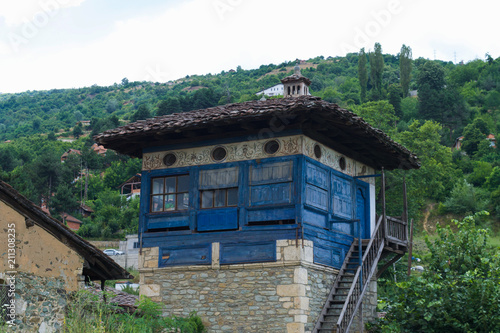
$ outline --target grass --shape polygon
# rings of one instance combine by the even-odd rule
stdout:
[[[63,333],[161,333],[168,333],[172,332],[187,333],[199,333],[206,332],[200,318],[193,313],[188,318],[174,317],[162,317],[162,306],[145,297],[141,297],[137,311],[131,314],[127,313],[120,313],[120,308],[114,305],[102,302],[99,296],[88,291],[79,291],[74,297],[67,310],[67,314],[64,322]]]

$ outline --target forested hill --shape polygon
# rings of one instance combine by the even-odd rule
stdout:
[[[482,210],[491,211],[490,221],[498,221],[500,217],[500,157],[493,138],[498,136],[500,125],[500,59],[486,58],[458,64],[411,57],[411,49],[403,45],[399,55],[383,54],[380,44],[375,44],[374,52],[351,53],[344,57],[320,57],[300,61],[301,73],[312,81],[310,89],[312,94],[352,110],[376,127],[385,131],[420,157],[423,168],[407,173],[411,215],[418,217],[423,208],[430,204],[441,214],[464,214]],[[277,65],[262,65],[257,69],[245,70],[240,67],[215,74],[187,76],[170,83],[130,82],[125,78],[112,86],[25,92],[16,94],[0,94],[0,176],[39,205],[45,199],[54,214],[74,210],[82,200],[95,210],[94,217],[86,219],[81,234],[94,237],[115,235],[135,230],[137,203],[126,203],[119,197],[117,186],[140,170],[140,162],[108,152],[104,157],[90,150],[92,135],[127,122],[150,117],[260,98],[254,93],[279,83],[281,78],[292,74],[295,60]],[[400,215],[400,193],[393,191],[388,201],[391,214]],[[81,150],[61,165],[61,154],[71,148]],[[402,178],[402,171],[395,171],[388,176],[397,189]],[[461,136],[462,150],[451,150],[457,139]],[[85,177],[81,170],[88,170]],[[132,210],[121,209],[125,205]]]

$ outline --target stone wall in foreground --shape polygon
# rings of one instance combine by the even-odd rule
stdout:
[[[13,326],[8,328],[8,331],[23,332],[37,332],[41,333],[52,332],[60,332],[63,326],[66,306],[68,301],[68,295],[65,289],[65,282],[61,279],[49,277],[41,277],[26,273],[19,272],[16,274],[15,305],[15,309],[16,317]]]

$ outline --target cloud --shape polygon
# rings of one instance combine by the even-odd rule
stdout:
[[[6,1],[0,2],[0,17],[4,17],[7,27],[15,27],[33,21],[36,16],[42,13],[54,12],[60,9],[80,6],[85,0],[25,0],[21,1]]]

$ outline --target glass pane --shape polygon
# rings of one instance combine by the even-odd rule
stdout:
[[[236,206],[238,203],[238,188],[231,188],[227,190],[227,205],[230,206]]]
[[[166,195],[165,198],[165,211],[170,211],[175,210],[175,195]]]
[[[187,193],[181,193],[183,194],[178,194],[177,197],[178,210],[187,210],[189,205],[189,194]]]
[[[178,184],[177,192],[188,192],[189,190],[189,176],[187,175],[183,175],[185,176],[180,176],[177,178]]]
[[[152,196],[152,200],[151,209],[152,212],[158,212],[163,210],[163,196],[161,195],[159,196]]]
[[[178,177],[169,177],[165,178],[166,189],[165,193],[175,193],[176,191],[176,178]]]
[[[203,191],[202,194],[202,208],[209,208],[213,207],[213,198],[214,192],[212,191]]]
[[[163,188],[164,190],[164,178],[154,178],[152,181],[152,193],[155,194],[164,193]]]
[[[215,192],[215,196],[214,200],[215,202],[214,206],[217,207],[222,207],[226,206],[226,190],[216,190]]]

